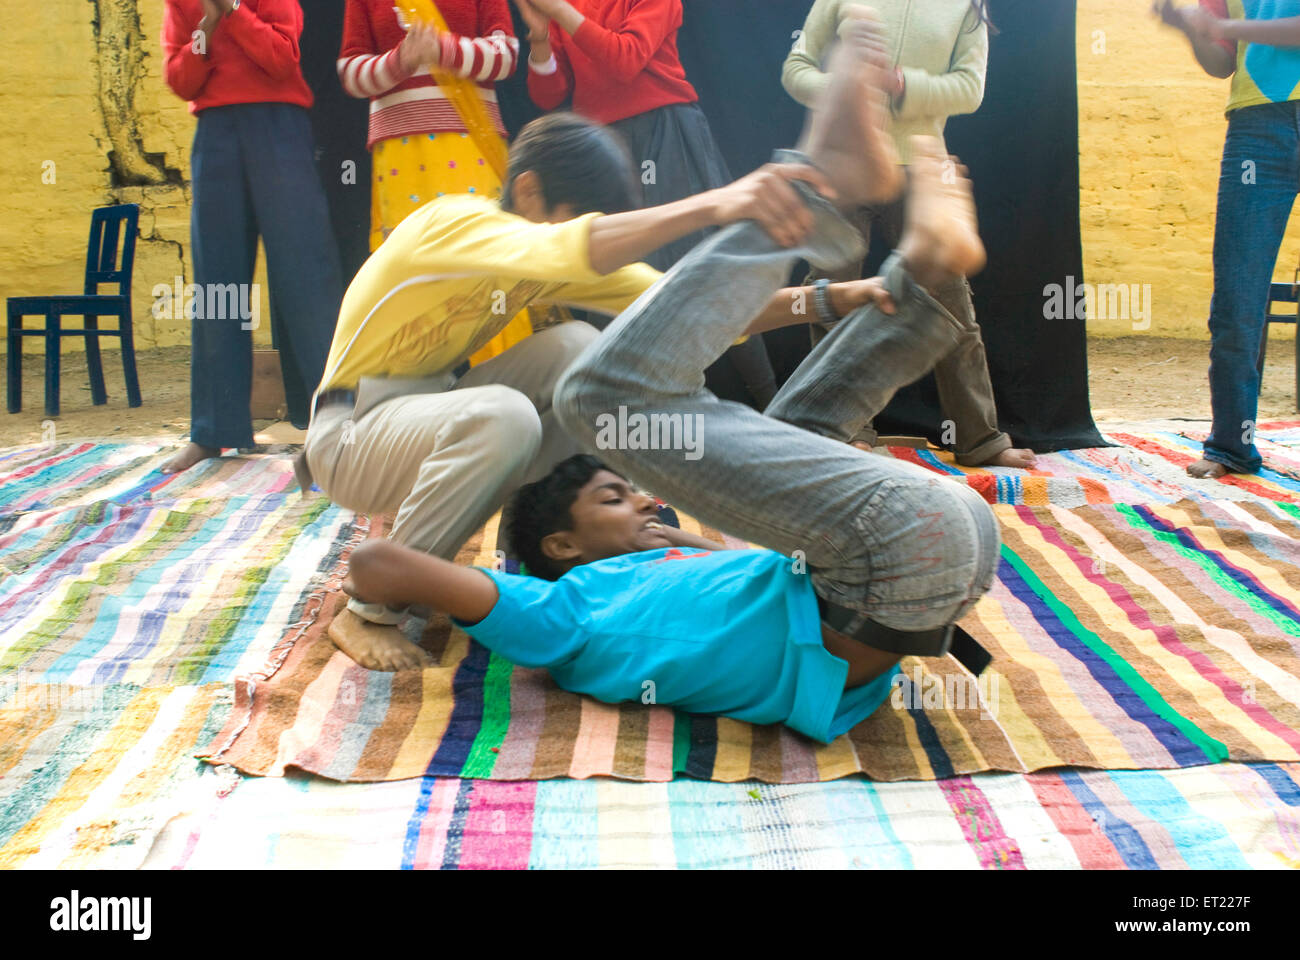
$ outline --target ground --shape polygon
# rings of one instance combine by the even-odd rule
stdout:
[[[105,353],[105,376],[110,402],[97,408],[91,404],[83,354],[71,353],[64,356],[62,414],[53,422],[55,435],[48,436],[43,409],[43,379],[39,356],[25,356],[24,412],[0,418],[0,447],[94,437],[176,436],[178,443],[188,430],[188,346],[141,350],[136,358],[145,405],[134,409],[126,407],[121,368],[116,352]],[[1164,419],[1210,419],[1207,379],[1208,343],[1199,340],[1147,337],[1089,339],[1090,388],[1094,415],[1098,422]],[[1260,420],[1289,418],[1296,414],[1293,343],[1279,340],[1270,348],[1259,412]],[[286,424],[270,431],[272,439],[291,440]],[[270,421],[257,421],[255,428],[266,431]]]

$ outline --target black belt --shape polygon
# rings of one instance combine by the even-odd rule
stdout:
[[[327,391],[318,394],[316,401],[316,409],[320,410],[330,406],[340,405],[355,406],[356,396],[356,391],[339,389]]]
[[[924,631],[903,631],[888,627],[864,618],[862,614],[837,605],[819,597],[818,601],[822,622],[832,629],[874,648],[888,652],[923,657],[939,657],[950,654],[977,677],[992,661],[992,655],[964,630],[955,624]]]

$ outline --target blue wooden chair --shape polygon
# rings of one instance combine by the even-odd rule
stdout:
[[[1262,383],[1267,347],[1269,325],[1275,323],[1297,325],[1297,313],[1275,313],[1274,304],[1287,303],[1300,305],[1300,275],[1297,283],[1271,283],[1266,316],[1266,323],[1263,329],[1258,364],[1258,369]],[[1300,410],[1300,328],[1297,329],[1295,376],[1297,409]]]
[[[7,300],[7,403],[10,414],[21,411],[22,337],[45,337],[45,410],[48,417],[59,415],[60,353],[62,337],[84,337],[92,400],[96,406],[107,403],[99,345],[100,337],[119,337],[129,406],[139,407],[141,400],[135,363],[131,306],[132,272],[139,213],[138,204],[124,204],[93,210],[87,256],[83,295],[12,297]],[[24,317],[44,316],[44,329],[24,329]],[[63,329],[62,317],[83,317],[82,328]],[[117,317],[118,329],[100,330],[100,317]],[[117,285],[115,293],[100,294],[100,285]]]

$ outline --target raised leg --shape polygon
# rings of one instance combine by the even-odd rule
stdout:
[[[97,334],[88,333],[85,337],[85,348],[92,400],[93,405],[103,405],[107,401],[105,385],[103,375],[99,339]],[[89,331],[98,330],[98,314],[88,314],[83,317],[85,328]]]

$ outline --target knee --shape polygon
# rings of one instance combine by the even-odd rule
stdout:
[[[474,447],[474,456],[488,463],[495,462],[507,467],[530,463],[540,448],[542,440],[542,425],[537,410],[524,393],[502,385],[486,385],[472,390],[473,398],[444,428],[445,434],[440,440],[461,442]]]
[[[551,351],[567,365],[577,359],[599,336],[599,331],[587,322],[574,321],[560,324],[534,336],[543,340],[547,349]]]

